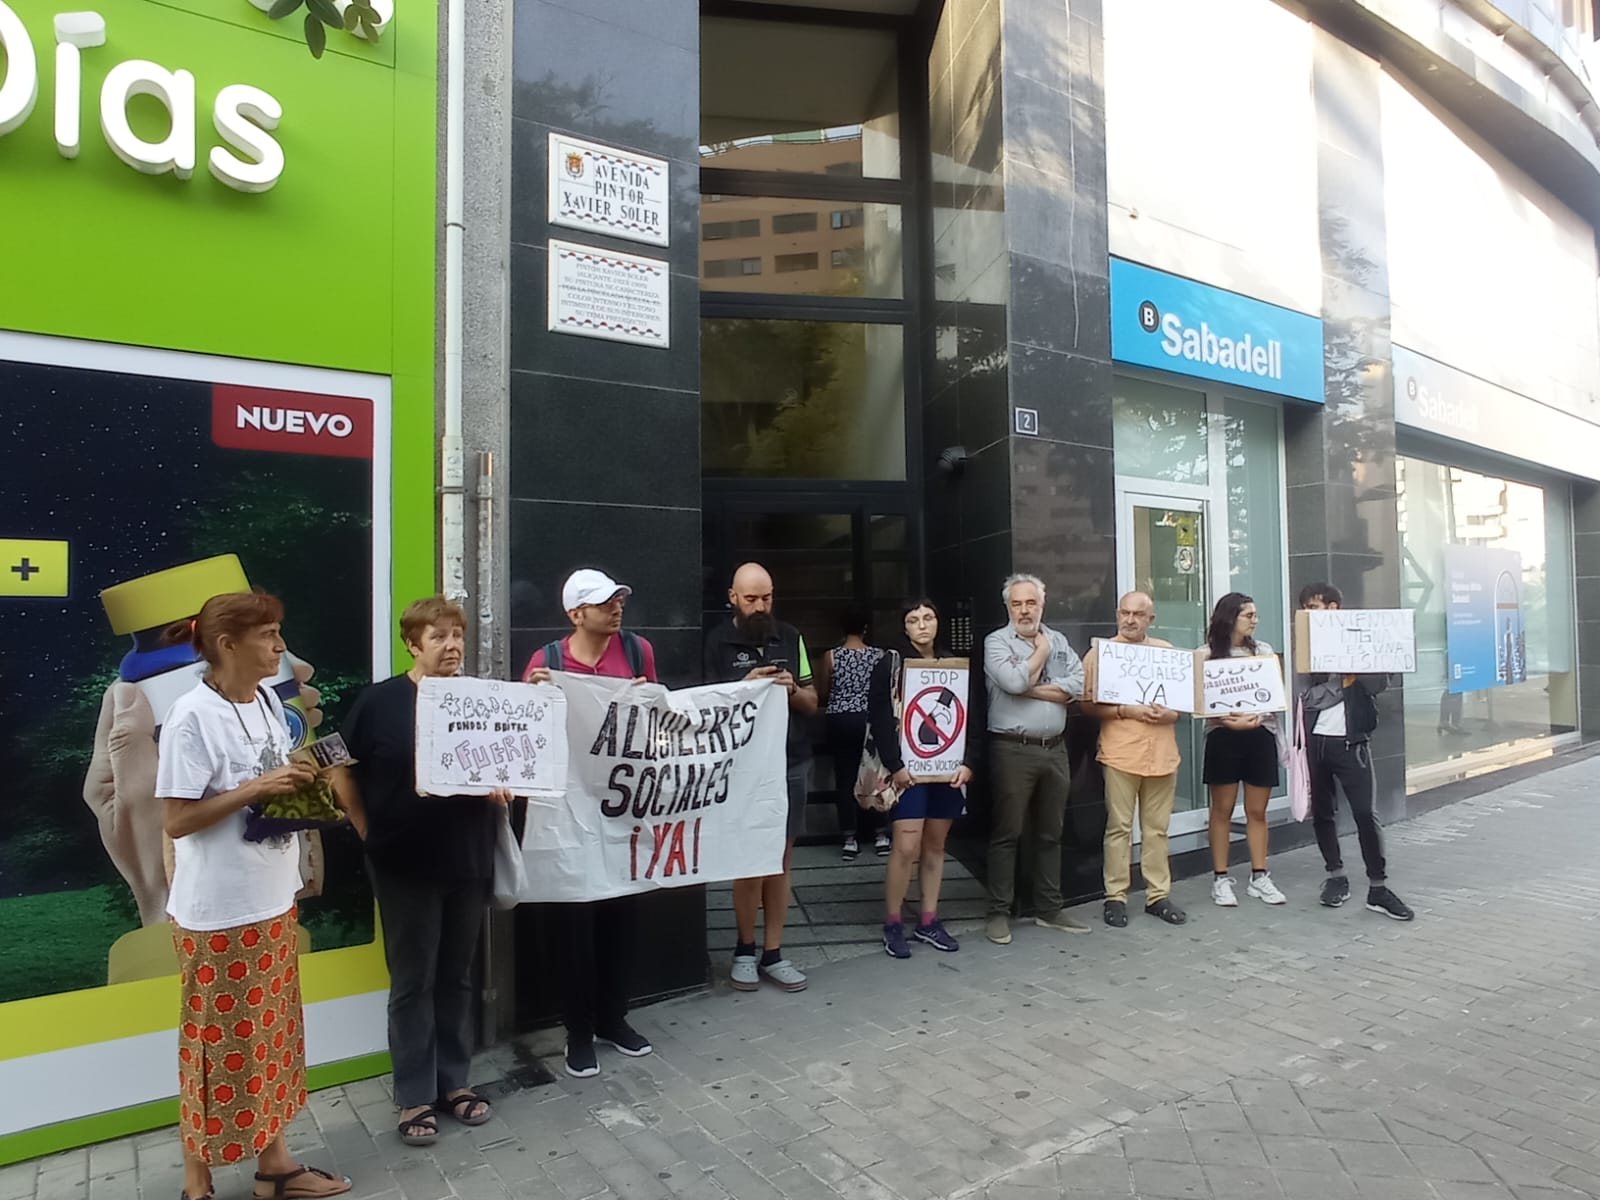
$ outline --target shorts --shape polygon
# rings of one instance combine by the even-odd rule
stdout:
[[[1280,767],[1276,737],[1272,729],[1263,726],[1248,730],[1214,729],[1206,736],[1203,769],[1203,778],[1206,785],[1236,785],[1240,783],[1250,786],[1272,788],[1278,784]]]
[[[960,790],[946,783],[916,784],[905,791],[888,815],[891,821],[933,819],[954,820],[962,815],[965,807],[965,798]]]
[[[805,832],[805,816],[810,792],[811,759],[797,763],[789,763],[787,770],[788,810],[787,837],[793,839]]]

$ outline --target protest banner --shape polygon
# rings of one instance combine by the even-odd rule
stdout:
[[[789,717],[786,690],[766,679],[670,691],[661,685],[556,672],[553,679],[566,698],[568,760],[564,796],[530,799],[524,845],[528,901],[582,902],[643,891],[776,874],[782,872],[788,813],[785,747]]]
[[[902,760],[915,783],[947,783],[964,761],[967,735],[970,665],[967,658],[909,659],[905,662],[901,695],[904,699],[900,736]]]
[[[1324,609],[1298,611],[1295,615],[1295,671],[1302,673],[1353,674],[1409,673],[1416,670],[1414,612],[1409,609]]]
[[[524,797],[559,795],[564,788],[567,772],[566,699],[560,690],[548,684],[528,684],[458,677],[424,677],[418,684],[415,768],[418,792],[427,796],[485,795],[498,787]]]
[[[1287,701],[1281,665],[1276,655],[1211,659],[1206,657],[1207,650],[1202,648],[1194,652],[1197,663],[1196,713],[1207,717],[1238,713],[1271,713],[1287,710]]]
[[[1153,704],[1183,712],[1193,712],[1195,705],[1195,653],[1191,650],[1096,638],[1093,642],[1095,653],[1095,701],[1101,703],[1134,705]]]

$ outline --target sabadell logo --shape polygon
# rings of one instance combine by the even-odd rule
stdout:
[[[1283,377],[1282,348],[1280,341],[1270,339],[1259,342],[1250,331],[1236,337],[1216,333],[1204,319],[1198,325],[1188,324],[1178,312],[1170,310],[1163,315],[1153,301],[1145,300],[1138,305],[1138,318],[1141,329],[1148,333],[1161,332],[1161,350],[1169,356],[1280,381]]]
[[[136,58],[115,64],[106,74],[98,96],[101,133],[110,149],[126,164],[143,173],[190,179],[196,160],[196,79],[188,70],[169,68]],[[234,83],[219,88],[212,104],[212,124],[221,143],[208,152],[208,170],[221,182],[240,192],[265,192],[275,185],[284,169],[284,151],[271,133],[282,118],[282,107],[272,95],[252,85]],[[60,155],[76,159],[81,148],[82,54],[106,44],[107,21],[95,11],[57,13],[53,20],[55,53],[54,136]],[[7,66],[0,87],[0,137],[20,127],[31,115],[38,99],[39,79],[36,49],[29,32],[12,8],[0,0],[0,43]],[[171,124],[167,135],[158,141],[145,140],[132,130],[127,113],[128,102],[135,95],[150,95],[165,108]]]

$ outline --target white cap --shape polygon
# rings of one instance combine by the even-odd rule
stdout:
[[[618,595],[627,596],[631,594],[632,588],[618,583],[602,571],[584,568],[573,572],[564,583],[562,592],[563,610],[570,611],[585,605],[605,604]]]

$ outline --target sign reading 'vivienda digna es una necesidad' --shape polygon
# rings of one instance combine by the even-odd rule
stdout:
[[[1317,402],[1324,401],[1323,356],[1323,327],[1320,319],[1125,260],[1110,259],[1111,343],[1114,360]]]

